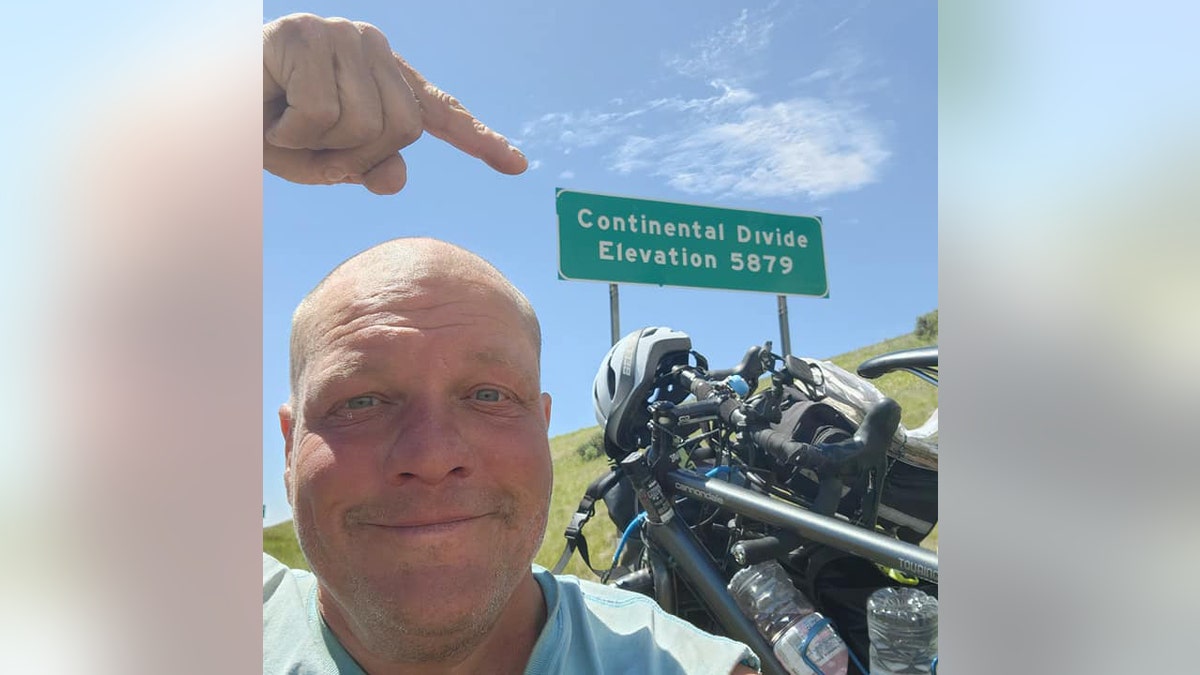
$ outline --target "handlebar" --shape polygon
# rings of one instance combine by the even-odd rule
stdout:
[[[695,371],[689,368],[677,369],[676,374],[679,379],[696,398],[698,403],[717,404],[712,413],[728,426],[741,427],[747,423],[747,416],[742,408],[742,403],[731,387],[721,382],[714,382],[701,376]]]
[[[832,470],[844,475],[854,475],[859,468],[860,460],[885,453],[893,435],[900,422],[901,411],[898,402],[886,397],[870,409],[852,438],[840,442],[811,444],[791,440],[788,434],[769,429],[763,429],[752,432],[752,440],[783,464],[793,466],[805,466],[813,469],[820,475],[825,475]]]
[[[754,346],[747,351],[739,365],[731,369],[711,370],[706,373],[709,380],[721,380],[734,375],[740,376],[752,385],[761,377],[764,371],[762,356],[765,348],[761,346]]]
[[[895,370],[905,370],[920,376],[933,384],[937,385],[938,351],[937,345],[886,353],[867,360],[860,364],[856,370],[859,376],[869,379],[873,379]]]
[[[789,434],[752,424],[744,402],[727,385],[709,380],[692,368],[683,367],[675,370],[674,374],[696,397],[696,403],[671,406],[669,416],[659,419],[659,423],[686,423],[704,419],[718,418],[726,426],[740,430],[757,446],[768,452],[780,465],[795,468],[809,468],[822,475],[852,476],[861,468],[863,460],[884,455],[899,424],[901,413],[899,404],[887,397],[870,409],[852,438],[840,442],[811,444],[793,440]]]

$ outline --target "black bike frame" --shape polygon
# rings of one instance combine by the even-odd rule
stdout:
[[[916,546],[865,530],[832,517],[822,516],[714,478],[707,478],[686,470],[675,469],[666,473],[672,491],[716,505],[738,514],[787,529],[811,540],[835,547],[893,568],[897,568],[936,583],[938,567],[936,554]],[[737,605],[712,559],[676,511],[664,522],[646,521],[643,527],[647,539],[662,548],[671,558],[678,570],[730,637],[746,644],[761,658],[763,672],[769,675],[788,675],[770,646]]]
[[[786,529],[813,541],[825,544],[934,583],[938,582],[938,559],[935,553],[914,545],[882,535],[834,518],[817,514],[715,478],[708,478],[687,470],[675,469],[666,474],[673,491],[719,506],[752,519]]]
[[[706,551],[679,517],[675,517],[664,523],[655,523],[648,521],[643,525],[646,537],[665,550],[695,592],[704,602],[708,609],[721,624],[730,637],[747,645],[760,657],[763,672],[769,675],[789,675],[776,658],[772,648],[758,631],[753,622],[740,610]]]
[[[709,503],[754,520],[781,528],[813,542],[821,543],[934,583],[938,582],[938,557],[933,552],[852,524],[835,516],[826,516],[736,485],[679,468],[678,455],[673,453],[673,434],[659,426],[654,431],[649,449],[631,452],[619,463],[632,483],[646,514],[643,532],[652,549],[651,565],[656,594],[671,586],[659,578],[663,565],[655,564],[653,549],[657,548],[668,555],[668,564],[674,567],[729,636],[749,646],[760,657],[763,672],[772,675],[788,675],[773,650],[751,620],[743,613],[730,593],[715,561],[674,507],[672,496],[679,495]]]

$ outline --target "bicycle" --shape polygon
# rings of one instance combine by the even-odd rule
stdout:
[[[786,673],[771,648],[726,589],[736,570],[765,560],[777,560],[839,632],[860,668],[867,655],[865,603],[868,592],[885,585],[914,584],[936,595],[938,555],[916,545],[936,524],[936,446],[913,444],[899,431],[900,408],[891,398],[864,396],[860,379],[826,364],[771,353],[771,344],[751,348],[736,368],[713,371],[685,333],[657,327],[632,332],[616,344],[602,363],[592,390],[611,470],[590,486],[565,533],[568,543],[555,571],[560,571],[577,547],[588,566],[606,583],[647,594],[668,611],[708,631],[725,634],[748,645],[760,657],[764,673]],[[622,535],[611,568],[602,571],[592,567],[581,531],[602,497]],[[864,362],[867,376],[911,367],[936,383],[936,346],[931,352]],[[932,519],[929,507],[928,478],[932,470]],[[897,483],[900,500],[884,492]]]

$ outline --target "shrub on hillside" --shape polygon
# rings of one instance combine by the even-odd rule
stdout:
[[[937,341],[938,337],[938,311],[936,309],[917,318],[915,332],[916,337],[924,340]]]
[[[599,430],[590,435],[576,448],[576,452],[583,460],[588,461],[604,456],[603,439],[603,432]]]

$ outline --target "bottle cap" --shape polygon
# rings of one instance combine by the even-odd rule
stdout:
[[[938,599],[916,588],[900,587],[885,587],[874,592],[869,598],[867,604],[868,617],[878,622],[885,623],[890,626],[917,629],[936,627],[938,618]]]

